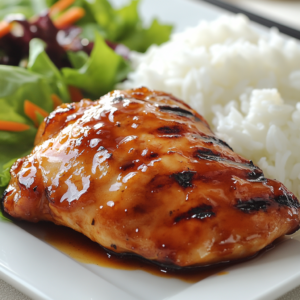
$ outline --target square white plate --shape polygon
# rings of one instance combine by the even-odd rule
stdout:
[[[228,274],[221,276],[213,275],[195,284],[188,283],[180,280],[157,277],[142,271],[131,271],[112,269],[80,263],[70,258],[66,255],[12,223],[0,220],[0,277],[33,299],[67,300],[65,299],[80,300],[115,299],[130,300],[136,299],[145,300],[164,300],[203,299],[218,300],[222,299],[241,300],[275,299],[298,285],[300,281],[300,234],[292,238],[287,238],[273,249],[250,261],[235,265],[227,269]],[[212,20],[223,14],[228,12],[200,1],[184,0],[141,0],[141,11],[147,24],[156,15],[161,21],[176,24],[176,31],[181,31],[188,26],[195,26],[201,19]],[[127,2],[122,0],[113,0],[117,4]]]

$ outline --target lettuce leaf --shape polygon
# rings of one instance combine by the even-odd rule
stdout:
[[[87,2],[89,9],[93,14],[96,21],[104,30],[106,34],[105,38],[111,41],[115,42],[120,41],[123,37],[131,34],[135,30],[136,26],[140,21],[137,9],[139,0],[133,0],[129,5],[125,6],[120,9],[114,9],[111,5],[108,0],[96,0],[94,1]]]
[[[39,39],[35,38],[30,41],[29,46],[30,48],[29,53],[28,70],[32,71],[32,72],[40,74],[46,77],[48,81],[48,83],[51,87],[52,91],[56,94],[65,102],[70,102],[70,96],[62,75],[46,53],[45,51],[46,43]]]
[[[51,93],[53,92],[50,86],[46,77],[39,74],[33,73],[25,69],[18,67],[4,65],[0,65],[0,99],[5,99],[6,104],[13,109],[15,113],[26,118],[26,119],[30,121],[26,116],[23,109],[25,100],[29,100],[39,106],[45,110],[49,112],[53,109],[53,104],[51,98]],[[0,117],[1,120],[8,120],[15,121],[6,117],[1,108]]]
[[[120,42],[129,48],[139,52],[144,52],[153,44],[159,45],[169,40],[170,35],[173,27],[169,25],[161,25],[155,18],[149,28],[145,29],[139,26],[132,34],[128,36],[123,38]]]
[[[127,5],[121,8],[115,9],[108,0],[76,0],[73,6],[80,6],[85,9],[86,13],[85,17],[76,24],[82,28],[81,38],[86,38],[91,41],[94,41],[94,33],[96,32],[102,36],[103,38],[112,42],[126,45],[131,50],[142,52],[146,51],[151,44],[155,44],[159,45],[169,40],[170,35],[173,27],[169,25],[163,25],[158,22],[158,20],[154,20],[149,28],[145,28],[138,12],[138,6],[141,0],[133,0]]]
[[[142,21],[139,16],[138,11],[139,0],[132,0],[130,4],[119,9],[114,9],[110,4],[108,0],[96,0],[94,1],[86,1],[90,10],[93,14],[96,21],[100,27],[105,33],[104,38],[109,40],[109,41],[126,45],[129,49],[141,52],[145,52],[151,44],[155,44],[159,45],[167,41],[168,41],[173,26],[160,24],[157,20],[154,20],[151,26],[147,29],[143,27]]]
[[[20,157],[25,152],[29,150],[33,147],[33,143],[37,130],[34,126],[32,120],[27,117],[24,112],[24,101],[29,100],[49,112],[53,109],[53,104],[50,97],[51,93],[51,88],[46,78],[38,74],[31,73],[30,71],[18,67],[6,66],[1,65],[0,68],[0,120],[17,122],[26,124],[30,126],[30,129],[22,132],[18,132],[0,131],[0,168],[11,159]]]
[[[79,58],[79,54],[72,54],[73,67],[82,66],[79,68],[63,68],[62,71],[64,77],[67,84],[80,88],[87,92],[94,99],[96,99],[113,89],[116,83],[124,79],[127,75],[130,69],[129,63],[120,56],[118,55],[108,46],[100,35],[96,32],[96,41],[90,57]],[[80,61],[80,63],[78,59],[84,59]]]
[[[86,52],[82,51],[75,52],[69,51],[68,52],[68,57],[72,65],[75,69],[79,69],[84,66],[87,62],[89,58],[88,54]]]

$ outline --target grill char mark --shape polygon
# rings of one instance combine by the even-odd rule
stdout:
[[[165,105],[167,106],[159,106],[159,108],[161,111],[175,114],[179,116],[190,118],[192,118],[190,117],[194,118],[196,122],[202,121],[191,112],[182,108],[174,106],[169,106]]]
[[[210,138],[218,144],[226,147],[233,151],[234,151],[226,142],[220,139],[213,136],[211,137]]]
[[[295,196],[291,195],[291,194],[284,191],[284,195],[280,195],[274,198],[274,201],[278,203],[280,205],[295,208],[299,208],[300,206],[300,204]]]
[[[204,205],[201,205],[191,209],[185,213],[182,214],[174,218],[174,222],[177,223],[181,221],[181,220],[185,220],[196,219],[201,220],[212,217],[216,215],[213,211],[213,210],[212,206],[203,204]]]
[[[171,175],[170,176],[170,177],[175,179],[178,184],[184,188],[190,187],[194,186],[192,184],[192,180],[194,176],[197,173],[194,171],[184,171],[179,173],[175,173]]]
[[[176,125],[177,126],[166,126],[158,128],[157,131],[162,134],[178,134],[182,132],[180,131],[182,131],[180,127]]]
[[[244,212],[249,213],[261,210],[266,211],[268,206],[275,202],[276,203],[281,206],[286,206],[292,208],[299,208],[300,204],[295,196],[293,197],[291,194],[284,192],[284,195],[275,196],[268,198],[270,199],[258,198],[253,198],[249,200],[245,201],[243,201],[240,199],[238,200],[236,205],[234,206]]]
[[[252,171],[248,173],[248,180],[251,181],[255,182],[264,181],[267,179],[265,178],[263,173],[262,170],[256,167],[252,170]]]
[[[195,151],[194,156],[196,158],[205,160],[216,161],[221,162],[221,161],[230,163],[234,163],[236,162],[232,159],[226,158],[227,157],[222,157],[220,153],[207,148],[200,148]],[[255,166],[252,161],[249,161],[249,163],[239,163],[242,165],[251,169],[251,171],[246,173],[245,175],[247,179],[248,180],[252,182],[261,182],[266,181],[266,179],[261,169]]]
[[[194,157],[201,159],[212,160],[219,161],[221,159],[220,154],[220,153],[212,151],[211,149],[205,148],[200,148],[199,150],[198,148],[194,154]]]
[[[257,212],[260,210],[266,211],[268,206],[272,205],[271,204],[270,202],[262,198],[254,198],[247,201],[243,201],[240,199],[238,200],[236,205],[234,206],[238,209],[245,213]]]
[[[214,136],[207,135],[203,133],[201,134],[193,134],[192,136],[195,138],[201,139],[205,141],[205,143],[209,144],[210,146],[212,143],[223,146],[231,150],[232,151],[234,151],[226,142]]]

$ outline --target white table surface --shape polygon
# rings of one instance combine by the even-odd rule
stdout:
[[[282,1],[260,0],[227,0],[227,2],[237,5],[248,10],[289,26],[296,28],[300,30],[300,1]],[[4,281],[0,279],[0,300],[31,300],[27,296],[23,294]],[[300,300],[300,282],[299,283],[299,287],[291,291],[282,297],[278,298],[278,300]]]

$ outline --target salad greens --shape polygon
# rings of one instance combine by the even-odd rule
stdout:
[[[173,26],[160,24],[155,18],[149,27],[145,28],[138,12],[139,0],[132,0],[128,5],[116,9],[106,0],[75,0],[72,6],[84,8],[85,16],[75,24],[61,30],[56,28],[49,14],[40,14],[53,5],[58,0],[1,0],[0,5],[0,20],[6,19],[8,14],[22,14],[27,19],[18,19],[14,21],[24,27],[24,36],[17,37],[10,33],[0,39],[0,122],[6,121],[26,124],[26,130],[20,132],[0,130],[0,198],[10,180],[9,170],[15,160],[28,154],[32,150],[37,128],[33,120],[25,113],[24,104],[26,99],[49,113],[54,109],[53,95],[57,96],[62,102],[72,102],[70,87],[79,89],[84,96],[93,99],[97,99],[114,88],[115,84],[125,79],[130,69],[130,64],[126,56],[122,57],[118,53],[117,49],[119,45],[126,49],[144,52],[152,44],[160,44],[168,40]],[[62,44],[59,43],[58,33],[64,37]],[[38,15],[33,21],[25,20]],[[83,39],[88,42],[87,47],[82,43]],[[36,26],[36,31],[31,30],[32,25]],[[41,115],[35,112],[36,116],[41,120]],[[60,12],[54,19],[64,13]],[[0,218],[4,218],[1,214],[0,209]],[[65,45],[66,40],[70,43]]]
[[[129,5],[119,9],[114,9],[108,1],[99,0],[89,1],[82,0],[77,2],[73,5],[81,5],[89,14],[79,22],[84,29],[81,37],[83,37],[94,40],[90,33],[92,29],[97,31],[106,39],[112,42],[123,44],[132,50],[142,52],[146,51],[149,46],[153,44],[157,44],[159,45],[168,40],[173,27],[169,25],[161,25],[155,18],[149,28],[144,28],[138,13],[138,8],[139,0],[133,0]]]
[[[45,51],[46,44],[39,39],[31,39],[29,46],[29,56],[28,65],[27,69],[35,73],[42,75],[46,78],[54,93],[60,97],[64,102],[70,102],[70,97],[69,92],[64,79],[61,73],[51,60],[49,58]]]
[[[169,25],[162,25],[155,18],[149,28],[144,28],[142,20],[139,15],[138,11],[138,7],[140,0],[133,0],[127,5],[121,8],[115,9],[108,0],[76,0],[72,6],[84,8],[85,12],[85,16],[76,23],[82,30],[81,37],[86,38],[91,41],[95,41],[95,32],[98,32],[103,38],[112,42],[125,45],[131,50],[142,52],[146,51],[149,46],[153,44],[159,45],[168,40],[172,30],[173,26]],[[0,4],[0,20],[5,18],[8,13],[22,13],[28,18],[41,13],[58,1],[56,0],[2,0]]]
[[[82,52],[70,52],[71,58],[71,63],[73,64],[73,68],[63,68],[62,73],[67,84],[75,86],[88,92],[93,98],[97,98],[102,95],[113,89],[116,83],[126,78],[127,74],[130,69],[129,63],[107,46],[103,38],[96,32],[96,41],[90,57],[85,56]]]

